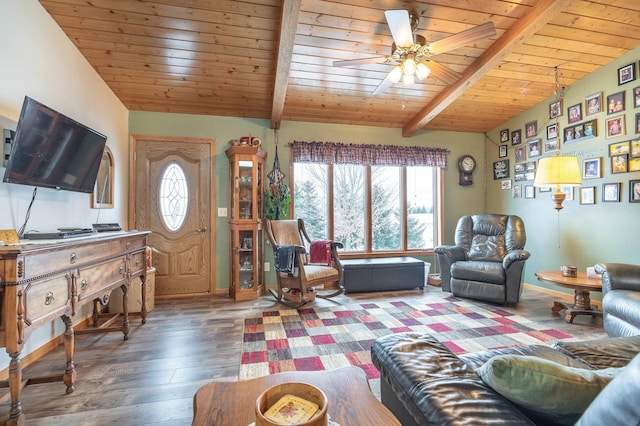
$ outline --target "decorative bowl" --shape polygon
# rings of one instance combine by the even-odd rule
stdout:
[[[289,382],[272,386],[263,392],[256,401],[255,411],[256,413],[256,426],[273,426],[288,425],[311,426],[328,426],[328,420],[327,410],[328,402],[326,395],[321,390],[314,386],[306,383],[294,382]],[[314,403],[318,405],[318,410],[309,420],[299,423],[275,422],[266,418],[264,414],[267,410],[279,401],[284,395],[292,395]]]

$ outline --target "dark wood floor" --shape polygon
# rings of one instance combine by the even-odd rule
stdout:
[[[65,395],[65,386],[60,382],[26,386],[22,393],[22,405],[27,417],[27,425],[190,425],[192,417],[192,397],[199,387],[213,380],[237,380],[244,315],[250,311],[260,311],[282,307],[268,295],[256,301],[235,303],[227,297],[214,296],[197,298],[156,300],[155,309],[150,313],[146,325],[140,326],[139,318],[134,318],[129,340],[124,342],[121,333],[108,333],[76,336],[75,366],[77,371],[76,392]],[[585,316],[577,317],[574,324],[566,324],[563,317],[552,315],[553,296],[527,288],[517,308],[506,308],[539,322],[546,322],[552,327],[586,339],[604,336],[601,320]],[[330,301],[319,299],[309,306],[330,306],[335,303],[346,304],[372,300],[381,301],[401,300],[419,303],[443,297],[440,288],[427,287],[424,292],[383,293],[348,296],[342,295]],[[60,346],[24,370],[25,377],[64,372],[64,348]],[[8,419],[9,402],[0,405],[0,420]]]

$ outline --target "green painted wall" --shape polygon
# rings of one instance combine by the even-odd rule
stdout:
[[[422,132],[410,138],[402,138],[400,129],[391,129],[376,127],[293,122],[283,122],[278,133],[279,155],[281,166],[289,179],[289,150],[286,145],[293,140],[316,141],[327,141],[351,143],[411,145],[448,148],[451,152],[449,156],[449,165],[444,178],[446,240],[452,240],[455,223],[460,215],[485,212],[485,175],[486,165],[484,135],[469,133],[439,132]],[[215,188],[216,194],[216,207],[228,207],[228,163],[224,152],[229,146],[229,141],[250,134],[263,140],[263,148],[268,152],[266,171],[271,171],[275,149],[274,132],[269,127],[269,121],[243,118],[144,112],[130,111],[130,134],[135,135],[163,135],[216,138],[216,156],[215,160],[216,176]],[[216,218],[216,287],[218,291],[229,287],[228,218]],[[473,185],[465,187],[458,186],[457,158],[464,153],[472,154],[478,162]],[[275,276],[272,271],[265,276],[267,286],[275,285]],[[266,261],[272,262],[272,251],[265,248]],[[424,259],[432,263],[434,259]]]
[[[546,126],[552,123],[548,121],[549,105],[556,97],[551,97],[488,133],[486,141],[487,155],[490,166],[487,173],[487,204],[490,210],[508,212],[519,215],[524,219],[528,235],[527,248],[533,255],[527,263],[525,281],[529,283],[539,283],[534,275],[535,271],[546,269],[559,269],[561,265],[576,265],[580,271],[599,262],[639,263],[640,242],[640,203],[629,203],[629,180],[640,179],[640,172],[612,174],[608,149],[610,143],[625,141],[640,137],[636,132],[636,114],[640,114],[640,108],[634,108],[633,89],[640,86],[640,80],[617,86],[617,68],[636,62],[636,68],[640,57],[640,47],[566,88],[563,104],[563,114],[559,119],[560,135],[568,124],[567,107],[583,102],[583,118],[580,122],[597,119],[597,137],[560,145],[561,153],[567,155],[576,155],[582,165],[582,160],[600,157],[602,161],[602,179],[583,179],[583,186],[596,186],[596,205],[581,205],[579,199],[579,188],[574,189],[574,201],[564,201],[564,209],[557,213],[550,198],[550,193],[538,193],[536,188],[535,199],[514,199],[510,190],[501,190],[500,180],[493,180],[492,165],[498,159],[499,133],[501,129],[522,129],[523,135],[525,123],[537,119],[540,139],[546,142]],[[603,92],[605,107],[607,96],[624,90],[626,97],[626,112],[607,115],[606,111],[585,118],[584,111],[584,101],[586,97],[599,92]],[[605,119],[621,115],[626,116],[626,136],[606,139]],[[602,202],[602,183],[621,182],[621,203]],[[508,142],[508,154],[512,184],[514,169],[514,149]],[[532,185],[534,181],[525,181],[517,184]],[[555,155],[548,152],[542,156]]]

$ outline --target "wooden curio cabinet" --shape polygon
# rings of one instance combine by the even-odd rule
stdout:
[[[264,293],[264,272],[263,267],[264,261],[263,214],[264,210],[263,197],[264,164],[266,153],[259,146],[243,145],[233,146],[226,150],[226,154],[229,160],[229,206],[230,250],[230,278],[229,295],[238,301],[256,299]]]

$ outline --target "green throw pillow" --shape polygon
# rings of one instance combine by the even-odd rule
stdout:
[[[499,355],[490,359],[475,371],[485,383],[501,395],[520,407],[527,415],[564,424],[574,424],[598,394],[616,375],[621,370],[616,368],[593,370],[565,366],[539,357],[515,355]]]

